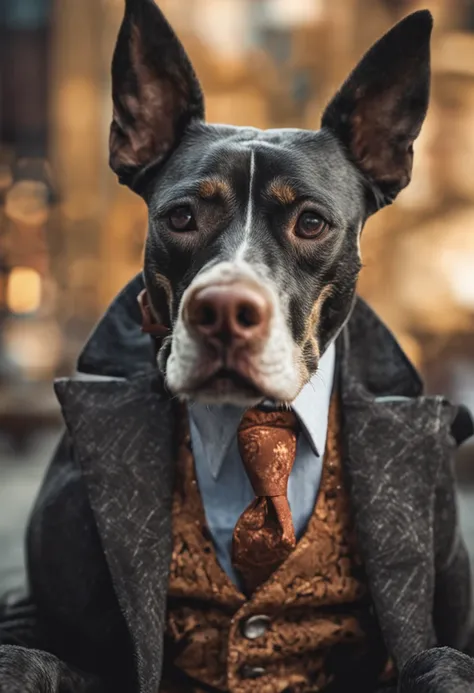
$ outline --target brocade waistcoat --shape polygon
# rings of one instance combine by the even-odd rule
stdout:
[[[276,572],[250,596],[243,595],[219,565],[208,528],[197,483],[186,415],[182,417],[177,464],[177,476],[172,509],[174,545],[170,570],[167,618],[165,637],[165,671],[160,693],[199,693],[208,689],[230,693],[307,693],[336,691],[355,681],[376,684],[387,665],[387,656],[370,602],[363,568],[357,548],[348,493],[344,481],[341,451],[339,408],[337,398],[333,396],[321,485],[313,513],[306,530],[292,553]]]

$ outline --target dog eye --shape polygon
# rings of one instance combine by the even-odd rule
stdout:
[[[190,207],[188,206],[181,206],[173,209],[168,215],[168,222],[171,229],[175,231],[194,231],[197,227],[195,219]]]
[[[314,238],[322,234],[328,228],[328,223],[316,213],[312,212],[303,212],[298,219],[296,229],[296,234],[301,237],[309,239]]]

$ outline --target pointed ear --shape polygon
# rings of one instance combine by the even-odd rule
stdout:
[[[119,33],[112,64],[113,118],[110,133],[110,166],[119,178],[120,182],[136,189],[137,177],[151,165],[162,163],[177,144],[190,121],[204,119],[204,106],[201,88],[182,45],[159,9],[153,0],[126,0],[125,14]]]
[[[432,17],[428,10],[414,12],[396,25],[369,50],[325,110],[322,119],[322,126],[332,131],[344,145],[351,159],[363,173],[375,195],[375,205],[371,207],[371,212],[393,201],[396,196],[410,181],[413,161],[413,143],[419,134],[428,107],[430,79],[430,39],[432,27]]]

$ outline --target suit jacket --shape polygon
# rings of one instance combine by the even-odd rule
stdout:
[[[135,298],[144,284],[138,276],[120,294],[97,327],[80,358],[79,370],[91,379],[57,381],[56,389],[68,429],[46,475],[30,520],[27,537],[29,605],[5,618],[3,642],[18,642],[53,653],[71,665],[100,675],[115,692],[157,693],[161,675],[168,574],[172,547],[171,508],[173,485],[175,409],[155,368],[154,345],[140,330],[141,318]],[[441,397],[424,397],[420,380],[389,332],[363,301],[357,300],[349,323],[339,337],[339,385],[342,405],[344,464],[352,500],[357,534],[375,609],[386,646],[399,668],[412,654],[440,643],[463,649],[469,625],[470,581],[468,558],[458,528],[452,460],[455,443],[450,430],[457,410]]]

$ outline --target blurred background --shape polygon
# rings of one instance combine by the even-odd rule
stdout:
[[[23,561],[22,534],[28,511],[60,431],[60,419],[51,384],[52,378],[73,372],[78,351],[99,316],[118,290],[140,269],[146,222],[145,204],[117,183],[107,165],[108,126],[111,112],[109,67],[124,0],[0,0],[0,572],[4,585],[14,584]],[[161,0],[161,5],[184,42],[204,87],[209,121],[258,126],[317,128],[321,110],[341,81],[371,43],[404,15],[425,6],[434,14],[432,101],[428,117],[416,147],[413,181],[393,205],[370,220],[363,235],[363,269],[359,291],[388,323],[425,379],[429,393],[442,393],[474,410],[474,0],[255,0]],[[468,444],[459,452],[458,468],[462,521],[474,556],[474,448]]]

